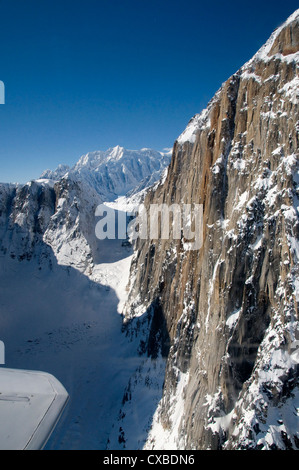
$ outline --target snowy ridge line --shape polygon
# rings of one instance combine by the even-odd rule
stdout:
[[[273,55],[269,57],[269,53],[273,46],[276,39],[283,30],[289,25],[295,21],[299,22],[299,8],[294,13],[290,15],[288,19],[272,33],[270,37],[262,47],[258,51],[241,69],[245,71],[248,67],[250,67],[255,61],[260,60],[266,62],[273,60]],[[275,57],[283,61],[298,61],[299,57],[299,52],[285,56],[281,54],[274,54]]]
[[[123,196],[132,191],[136,191],[147,188],[156,182],[160,177],[163,170],[169,165],[171,156],[171,149],[159,152],[155,150],[144,148],[140,150],[128,150],[119,146],[104,151],[100,151],[90,152],[82,156],[76,164],[72,167],[61,165],[54,171],[46,170],[38,180],[54,180],[69,179],[78,181],[88,186],[99,194],[103,201],[113,201],[116,197]]]
[[[261,77],[256,74],[254,64],[259,61],[270,62],[274,57],[268,55],[276,39],[283,29],[296,20],[299,21],[299,8],[279,27],[273,32],[268,40],[251,59],[240,68],[236,73],[244,80],[254,79],[260,84],[262,84]],[[222,90],[223,84],[215,95],[213,99],[208,103],[207,107],[197,114],[191,119],[183,133],[178,137],[177,142],[181,145],[187,142],[194,144],[198,133],[205,128],[210,128],[210,123],[209,119],[210,111]],[[283,92],[288,96],[292,95],[292,99],[294,103],[298,103],[298,76],[293,81],[285,85],[283,90],[280,91]],[[278,59],[282,61],[299,63],[299,52],[298,52],[284,56],[284,55],[278,53],[273,55]]]

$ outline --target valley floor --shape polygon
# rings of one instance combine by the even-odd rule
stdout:
[[[121,331],[122,324],[121,305],[125,298],[132,253],[118,241],[114,241],[115,247],[109,246],[109,251],[118,260],[108,259],[94,267],[92,280],[72,268],[52,263],[51,271],[47,265],[48,259],[41,267],[35,260],[19,262],[6,257],[0,260],[0,283],[1,287],[0,310],[0,325],[1,335],[6,347],[6,367],[13,368],[46,371],[56,376],[66,388],[71,398],[62,418],[47,444],[47,449],[106,449],[109,434],[118,415],[124,391],[131,376],[141,362],[134,343],[130,342]]]

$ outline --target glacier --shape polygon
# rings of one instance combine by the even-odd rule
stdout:
[[[0,331],[6,348],[7,366],[17,368],[41,368],[56,376],[67,388],[71,397],[67,411],[47,445],[47,449],[126,449],[169,450],[298,449],[298,331],[298,78],[299,14],[299,9],[271,35],[257,54],[226,81],[201,113],[194,116],[174,144],[173,151],[129,150],[119,146],[104,151],[88,152],[72,167],[62,165],[23,185],[0,184]],[[138,241],[134,247],[117,239],[100,241],[95,237],[96,208],[102,204],[121,212],[129,211],[141,202],[148,206],[157,203],[199,203],[204,205],[204,242],[202,251],[187,250],[183,239]]]
[[[46,170],[40,177],[25,184],[0,184],[0,326],[1,336],[6,348],[6,367],[18,369],[44,370],[58,378],[69,392],[70,399],[62,419],[47,444],[45,449],[106,449],[109,442],[109,436],[117,418],[127,384],[142,361],[135,344],[122,333],[123,321],[122,312],[127,294],[126,290],[133,250],[130,244],[124,247],[121,240],[97,240],[95,233],[96,218],[95,211],[97,205],[105,202],[116,208],[125,211],[142,199],[147,189],[158,181],[170,161],[170,152],[162,153],[150,149],[128,150],[118,146],[105,152],[95,152],[84,155],[73,168],[61,164],[55,171]],[[150,408],[152,414],[160,397],[156,396]]]

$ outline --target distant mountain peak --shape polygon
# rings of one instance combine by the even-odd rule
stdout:
[[[171,156],[170,149],[164,149],[166,152],[161,152],[148,148],[144,148],[140,150],[130,150],[118,145],[107,150],[93,151],[81,156],[77,163],[72,167],[65,165],[60,165],[55,171],[47,170],[42,174],[41,179],[47,179],[57,181],[63,178],[79,179],[89,186],[105,200],[113,200],[116,196],[124,195],[138,187],[146,188],[148,184],[157,182],[165,168],[169,165]]]
[[[40,177],[40,179],[48,179],[57,180],[64,176],[70,169],[71,168],[67,165],[61,164],[56,168],[57,169],[53,171],[49,169],[45,170]]]

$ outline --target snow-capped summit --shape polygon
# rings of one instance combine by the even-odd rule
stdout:
[[[95,216],[96,207],[103,202],[110,202],[131,192],[144,191],[158,181],[170,161],[170,154],[149,149],[129,150],[119,146],[103,151],[90,152],[82,156],[72,168],[66,165],[59,165],[55,171],[47,170],[39,178],[24,185],[0,185],[0,252],[7,253],[14,259],[20,260],[45,257],[50,246],[59,264],[73,267],[81,272],[90,273],[94,262],[98,257],[98,245],[94,231],[96,223]]]
[[[63,381],[71,396],[69,413],[50,446],[54,448],[76,448],[174,450],[298,449],[299,385],[299,336],[298,303],[299,295],[298,118],[299,14],[297,10],[271,37],[255,56],[225,82],[204,111],[193,118],[175,143],[169,168],[170,151],[158,152],[149,149],[127,150],[120,146],[83,155],[75,166],[45,172],[42,178],[24,185],[0,185],[0,236],[1,334],[7,345],[7,355],[20,366],[45,364]],[[128,192],[146,188],[162,176],[145,199],[145,209],[151,204],[203,204],[203,244],[201,250],[187,250],[183,238],[171,237],[167,240],[139,239],[134,252],[119,240],[98,240],[95,235],[96,205],[105,202],[112,207],[114,199],[126,193],[117,209],[120,214],[128,200]]]
[[[248,82],[251,81],[256,85],[261,85],[265,80],[269,87],[280,78],[279,66],[283,63],[285,68],[299,62],[299,53],[298,49],[299,45],[298,29],[299,19],[299,8],[293,14],[289,16],[285,22],[274,31],[266,42],[249,61],[245,63],[241,69],[236,72],[235,76],[240,78]],[[193,145],[199,133],[205,129],[209,129],[211,124],[211,112],[225,86],[225,82],[202,112],[193,116],[186,128],[178,138],[177,145],[183,145],[187,142]],[[278,92],[282,95],[282,100],[289,99],[294,104],[298,104],[299,100],[299,79],[298,74],[288,81],[288,76],[285,77],[285,82]],[[246,92],[248,98],[252,91],[249,86]],[[272,102],[267,98],[266,104]],[[244,106],[244,112],[246,111]]]
[[[48,169],[43,172],[40,178],[41,179],[58,180],[64,176],[70,169],[71,168],[67,165],[60,164],[54,171]]]
[[[106,151],[96,151],[90,152],[82,156],[74,167],[74,170],[79,170],[83,168],[91,168],[95,169],[104,163],[107,163],[111,161],[117,161],[121,159],[125,150],[123,147],[117,145],[117,146],[110,148]]]
[[[148,180],[152,183],[159,180],[160,176],[165,168],[170,162],[171,155],[168,148],[165,152],[159,152],[155,150],[144,148],[140,150],[129,150],[118,145],[105,151],[96,151],[90,152],[82,156],[76,164],[71,168],[61,164],[56,170],[52,172],[48,170],[42,174],[42,178],[58,180],[66,176],[85,183],[98,193],[103,200],[114,200],[116,197],[124,195],[138,186],[144,180]]]

